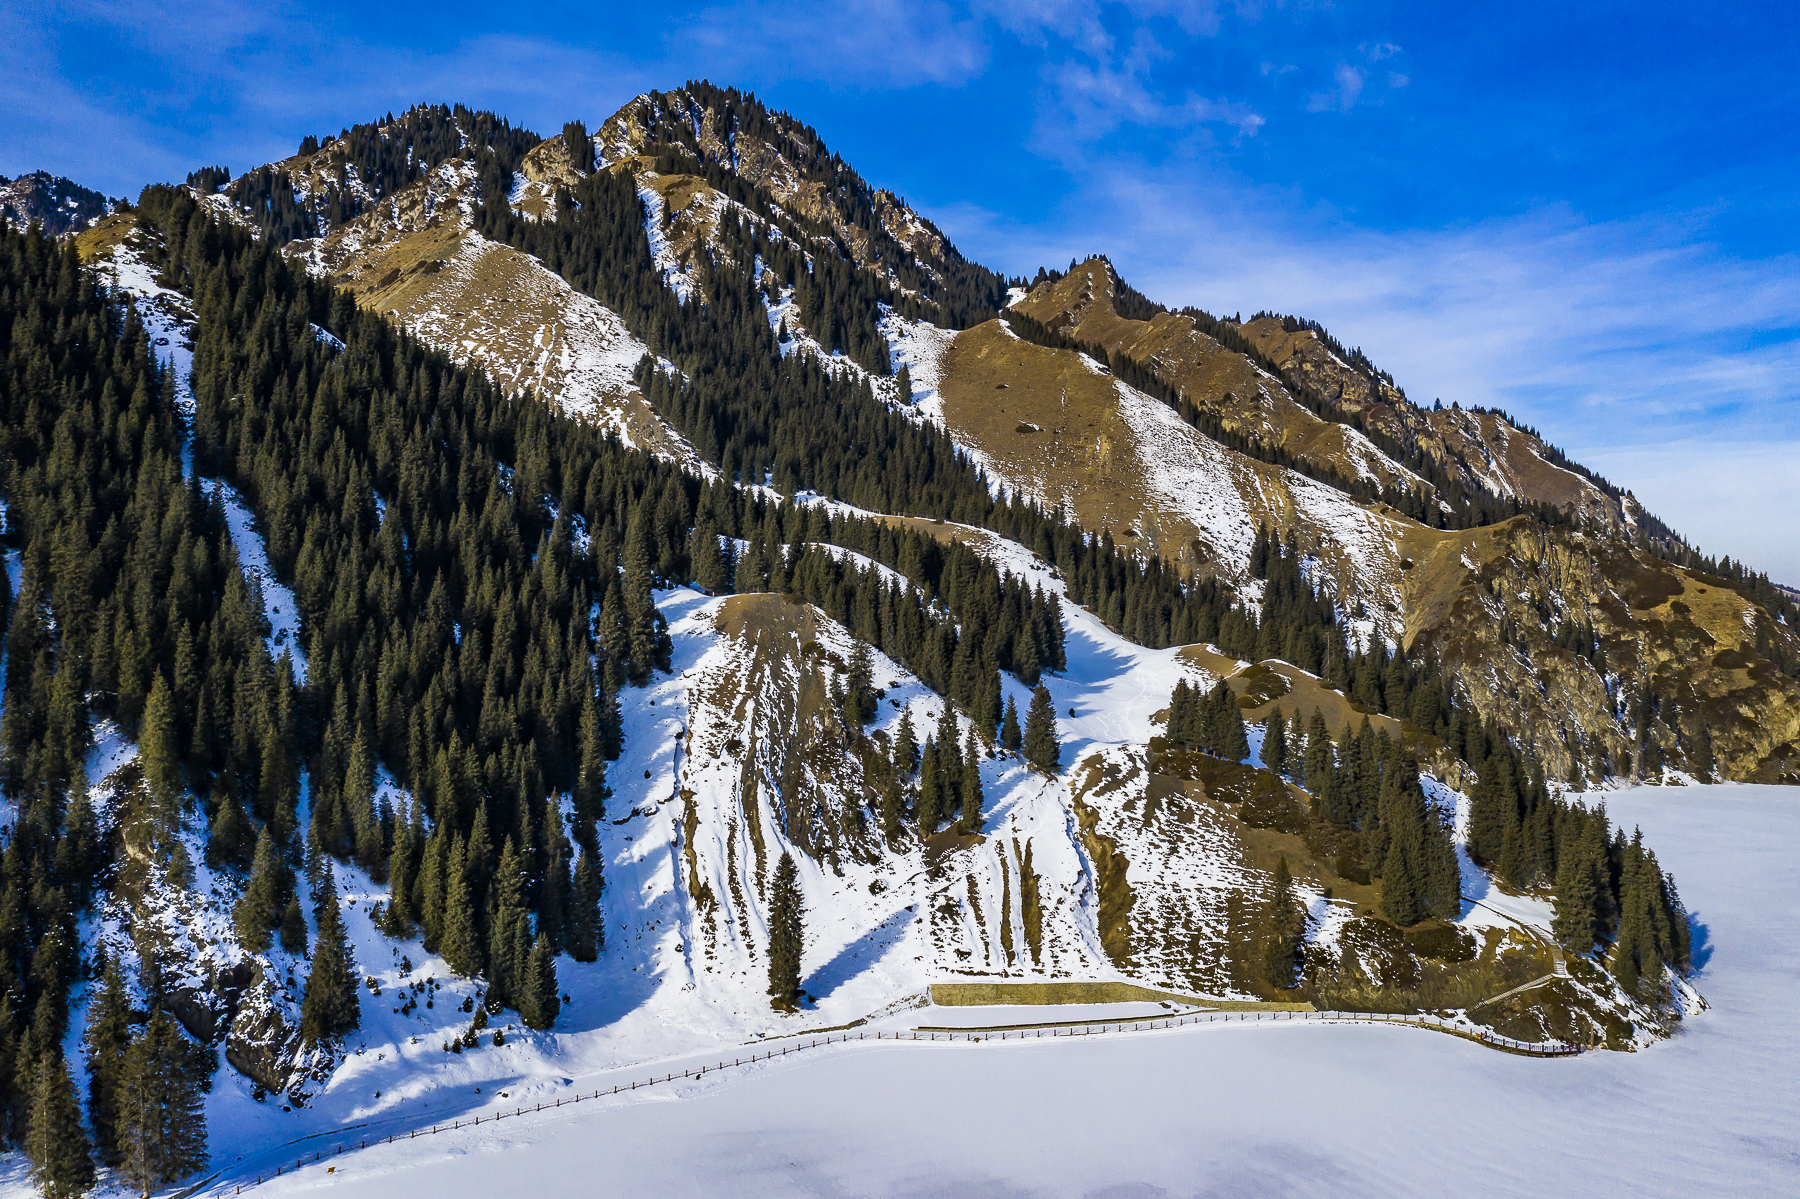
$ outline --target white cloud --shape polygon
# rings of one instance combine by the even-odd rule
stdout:
[[[1307,107],[1309,111],[1318,112],[1335,109],[1340,112],[1347,112],[1353,107],[1362,93],[1367,73],[1363,69],[1340,62],[1333,74],[1334,89],[1315,93],[1309,97]]]
[[[722,6],[704,11],[671,39],[670,51],[684,56],[692,49],[701,50],[711,70],[752,71],[762,80],[807,79],[858,86],[909,87],[926,83],[955,86],[982,72],[989,55],[980,19],[965,16],[938,0],[806,0],[787,4]]]

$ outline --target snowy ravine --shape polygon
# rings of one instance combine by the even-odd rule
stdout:
[[[193,316],[186,297],[156,282],[155,273],[133,238],[117,244],[95,266],[117,292],[132,298],[156,353],[175,374],[175,400],[184,420],[192,421],[195,403],[191,386]],[[291,589],[277,581],[268,563],[265,545],[246,502],[230,484],[216,479],[205,481],[207,491],[217,493],[223,505],[239,566],[263,602],[264,614],[270,625],[268,643],[271,655],[278,660],[285,650],[291,657],[297,682],[305,683],[307,665],[300,635],[298,607]],[[183,472],[193,474],[191,447],[183,444]],[[342,347],[335,337],[315,328],[316,336]]]

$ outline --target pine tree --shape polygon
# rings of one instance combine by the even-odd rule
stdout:
[[[1383,867],[1381,882],[1381,906],[1383,914],[1397,926],[1407,927],[1419,922],[1425,914],[1419,895],[1419,884],[1414,872],[1413,856],[1400,836],[1396,836],[1390,844]]]
[[[847,677],[844,688],[843,717],[845,726],[853,735],[858,733],[875,714],[877,702],[873,686],[872,661],[868,646],[865,642],[858,640],[850,658]]]
[[[303,1042],[308,1045],[340,1036],[360,1026],[360,1007],[355,960],[347,939],[338,904],[335,883],[328,872],[317,912],[318,937],[303,995],[300,1029]]]
[[[118,1087],[131,1041],[129,999],[116,961],[108,961],[103,986],[90,1008],[87,1027],[83,1036],[85,1062],[89,1077],[89,1119],[101,1160],[110,1163],[117,1161],[119,1129]]]
[[[1004,714],[1001,725],[1000,738],[1002,747],[1009,752],[1018,752],[1022,743],[1022,735],[1016,707],[1013,698],[1009,695],[1006,700]]]
[[[1267,719],[1261,756],[1265,767],[1278,775],[1287,774],[1288,750],[1285,720],[1280,709],[1276,708]]]
[[[640,502],[634,507],[626,540],[625,571],[623,582],[624,625],[629,648],[629,675],[632,682],[640,686],[647,683],[660,658],[658,616],[652,592],[653,549],[651,543],[649,502]]]
[[[308,932],[297,894],[291,894],[283,913],[280,925],[280,943],[283,950],[298,957],[307,953]]]
[[[408,801],[396,815],[393,844],[390,853],[387,873],[389,890],[389,897],[382,919],[383,931],[397,938],[411,937],[417,916],[413,906],[412,893],[416,878],[415,859],[417,851],[414,825],[416,808]]]
[[[1316,708],[1308,727],[1304,771],[1306,788],[1316,793],[1321,793],[1326,781],[1334,772],[1334,750],[1322,712]]]
[[[171,693],[162,675],[157,673],[145,709],[139,743],[139,759],[143,773],[150,814],[164,852],[168,853],[178,830],[183,803],[179,752]]]
[[[530,922],[525,906],[525,880],[522,860],[510,835],[504,843],[500,860],[488,890],[488,919],[489,939],[487,969],[491,993],[505,1006],[521,1007],[530,950]]]
[[[773,1006],[782,1010],[793,1010],[799,1002],[804,934],[804,902],[799,886],[797,868],[791,853],[784,850],[773,879],[770,902],[769,991]]]
[[[729,579],[726,560],[721,550],[716,526],[704,510],[689,537],[689,555],[695,583],[710,596],[729,592]]]
[[[168,1014],[158,1009],[127,1051],[119,1082],[119,1131],[122,1154],[121,1173],[147,1197],[162,1186],[201,1169],[206,1162],[206,1126],[200,1091],[186,1060],[190,1054],[184,1037]]]
[[[1168,740],[1173,743],[1190,746],[1198,742],[1199,736],[1195,696],[1186,679],[1178,679],[1171,696],[1165,729]]]
[[[466,978],[480,975],[483,965],[473,896],[465,860],[469,856],[462,837],[456,836],[446,862],[442,924],[438,951],[452,970]]]
[[[594,962],[604,939],[604,927],[600,914],[599,903],[601,890],[599,872],[592,855],[584,848],[580,853],[572,879],[567,937],[568,952],[575,961]]]
[[[1221,680],[1211,696],[1213,748],[1219,756],[1229,761],[1241,762],[1249,757],[1249,745],[1240,707],[1228,684]]]
[[[209,865],[215,868],[226,866],[244,867],[252,861],[256,835],[234,790],[222,794],[214,791],[219,800],[214,817],[209,828],[206,858]]]
[[[964,834],[979,834],[982,826],[982,813],[985,803],[979,766],[979,749],[972,729],[965,757],[961,782],[962,802],[961,827]]]
[[[555,956],[546,937],[540,933],[532,946],[520,997],[519,1009],[523,1022],[530,1028],[541,1031],[551,1029],[560,1011],[560,993],[555,967]]]
[[[1584,956],[1592,951],[1597,940],[1598,874],[1588,852],[1588,844],[1585,837],[1562,854],[1555,882],[1552,930],[1558,941],[1571,953]]]
[[[266,824],[257,837],[250,879],[245,891],[233,908],[234,929],[239,942],[251,953],[265,952],[270,944],[270,934],[279,923],[282,911],[281,899],[283,866],[271,830]]]
[[[352,743],[340,803],[347,809],[353,831],[356,860],[373,881],[379,884],[387,881],[388,853],[380,818],[375,806],[375,759],[366,731],[359,728]]]
[[[1297,897],[1284,855],[1279,859],[1274,874],[1272,898],[1266,916],[1267,932],[1263,950],[1262,969],[1265,981],[1276,988],[1289,989],[1294,985],[1306,924],[1304,911]]]
[[[58,1053],[44,1051],[39,1059],[25,1150],[32,1164],[31,1177],[44,1199],[73,1199],[91,1189],[95,1180],[90,1144],[82,1124],[73,1082]]]
[[[919,770],[919,748],[909,705],[903,711],[894,742],[894,770],[897,776],[903,779],[914,775]]]
[[[941,775],[939,760],[934,744],[928,743],[923,757],[919,775],[918,798],[915,814],[919,825],[919,834],[922,839],[927,839],[934,835],[943,818],[945,808],[944,795],[945,789]]]
[[[18,1133],[30,1097],[19,1094],[15,1086],[16,1068],[21,1048],[15,1004],[16,988],[10,986],[0,991],[0,1145]]]
[[[605,818],[607,800],[611,794],[607,782],[605,765],[607,756],[600,709],[591,695],[585,695],[581,704],[577,737],[578,771],[576,787],[574,793],[575,837],[578,843],[586,845],[592,840],[592,826]]]
[[[1041,682],[1035,690],[1028,710],[1023,745],[1024,756],[1031,765],[1045,772],[1054,772],[1059,768],[1060,746],[1057,736],[1054,706],[1047,689]]]

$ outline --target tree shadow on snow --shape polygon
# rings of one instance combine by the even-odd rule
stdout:
[[[827,998],[841,986],[883,959],[902,939],[907,924],[917,916],[913,911],[903,908],[893,913],[873,930],[845,946],[829,961],[815,970],[802,986],[815,1001]]]
[[[1690,962],[1696,971],[1704,970],[1709,963],[1713,952],[1713,946],[1709,928],[1700,918],[1699,913],[1690,911],[1688,917],[1690,932]]]

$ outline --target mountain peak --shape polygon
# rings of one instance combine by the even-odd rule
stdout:
[[[21,229],[35,221],[49,234],[57,237],[89,228],[124,202],[85,187],[67,178],[40,170],[9,180],[0,175],[0,221]]]

